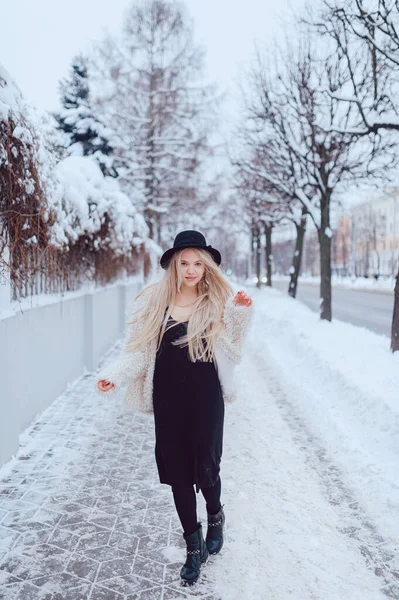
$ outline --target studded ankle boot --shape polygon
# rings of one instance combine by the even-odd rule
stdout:
[[[208,551],[203,536],[202,527],[200,522],[196,531],[187,536],[183,534],[187,547],[187,555],[185,563],[181,569],[180,574],[183,585],[192,585],[199,579],[201,564],[206,562],[208,555]]]
[[[219,553],[223,545],[223,530],[225,521],[225,517],[223,507],[221,507],[218,513],[212,515],[208,513],[208,526],[206,538],[206,544],[209,554],[215,554]]]

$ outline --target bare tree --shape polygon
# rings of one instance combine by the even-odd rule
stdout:
[[[255,142],[248,137],[244,129],[241,133],[241,138],[244,142],[244,152],[248,150],[248,155],[231,160],[235,169],[235,186],[237,190],[246,201],[246,210],[251,224],[252,246],[255,256],[255,268],[257,276],[257,286],[261,287],[261,235],[265,235],[265,253],[266,283],[267,287],[272,287],[272,267],[273,263],[272,236],[273,228],[284,220],[289,211],[285,196],[275,189],[266,179],[259,175],[262,169],[262,155]]]
[[[356,136],[375,136],[383,133],[387,146],[391,138],[394,147],[399,129],[399,5],[398,0],[322,0],[321,9],[311,15],[310,21],[315,24],[319,32],[334,42],[333,50],[345,65],[345,76],[334,89],[328,92],[344,107],[351,106],[350,117],[345,125],[344,132]],[[391,351],[399,351],[399,271],[395,288],[391,343]]]
[[[244,126],[240,136],[242,143],[241,151],[243,155],[232,162],[236,169],[237,188],[249,196],[260,194],[263,199],[263,214],[256,213],[256,221],[263,225],[266,240],[265,247],[265,261],[267,272],[267,285],[272,287],[272,265],[273,261],[272,240],[272,231],[274,227],[287,221],[293,223],[297,234],[290,272],[290,280],[288,294],[295,298],[303,249],[303,242],[306,229],[306,221],[307,209],[300,204],[295,194],[295,190],[287,181],[285,186],[277,186],[271,180],[271,176],[276,181],[283,174],[279,164],[274,164],[269,155],[269,146],[263,140],[259,140],[252,130],[247,130]],[[269,178],[264,176],[265,165],[268,165]],[[253,212],[254,197],[249,202],[250,211]],[[277,157],[274,153],[273,159]]]
[[[341,78],[341,63],[330,56],[316,58],[317,54],[309,43],[292,47],[288,46],[285,52],[274,55],[269,62],[258,54],[256,66],[251,75],[251,93],[247,102],[248,120],[253,123],[253,135],[257,137],[268,160],[264,162],[266,166],[259,175],[284,194],[299,201],[315,224],[319,238],[321,283],[320,292],[320,317],[331,321],[331,241],[330,210],[334,192],[346,181],[373,175],[381,166],[382,149],[376,140],[374,145],[362,142],[361,138],[344,132],[353,108],[350,103],[344,112],[339,101],[324,90],[335,90]],[[373,165],[372,161],[378,154],[380,162]]]

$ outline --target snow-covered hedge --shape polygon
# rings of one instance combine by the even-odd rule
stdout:
[[[99,247],[100,242],[104,244],[118,255],[128,253],[133,246],[138,246],[143,243],[148,236],[148,228],[142,215],[139,214],[126,194],[122,193],[116,180],[109,177],[104,177],[97,162],[89,157],[70,156],[60,161],[56,166],[53,173],[55,185],[54,194],[49,200],[49,211],[56,215],[55,223],[51,227],[51,243],[57,246],[71,246],[82,236],[92,237],[94,241],[94,248]],[[108,216],[108,225],[105,237],[96,239],[97,235],[107,221]]]
[[[133,199],[122,192],[116,179],[104,176],[95,158],[79,156],[62,157],[54,122],[48,117],[40,117],[26,100],[8,72],[0,65],[0,260],[9,272],[14,298],[34,293],[77,288],[83,280],[92,279],[110,281],[122,271],[136,272],[139,257],[146,259],[155,250],[148,239],[148,228],[142,215],[137,212]],[[9,260],[5,266],[6,245],[9,249]]]

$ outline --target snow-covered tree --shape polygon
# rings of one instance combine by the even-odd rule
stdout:
[[[257,174],[282,193],[299,201],[316,226],[320,247],[320,267],[321,275],[320,298],[320,317],[331,321],[331,240],[330,211],[335,192],[346,182],[375,175],[391,164],[393,159],[380,139],[374,139],[372,145],[362,138],[345,133],[345,127],[353,109],[351,104],[343,111],[339,101],[326,91],[334,90],[341,79],[341,63],[332,56],[317,54],[310,41],[300,42],[294,47],[289,45],[284,52],[274,54],[269,61],[259,55],[251,77],[252,92],[248,97],[247,113],[251,127],[250,131],[264,155],[263,162],[258,163]]]
[[[98,162],[104,175],[116,177],[117,173],[113,146],[110,141],[110,132],[97,116],[90,88],[88,59],[82,55],[78,55],[73,59],[70,76],[60,81],[60,89],[62,110],[55,115],[60,130],[65,133],[65,146],[69,155],[82,156],[94,156]]]
[[[272,241],[272,233],[275,226],[283,221],[288,213],[288,202],[286,196],[278,191],[263,177],[259,174],[264,168],[263,158],[261,150],[247,134],[245,123],[243,129],[238,137],[239,142],[240,154],[238,158],[233,159],[233,164],[235,168],[235,187],[237,191],[244,200],[247,217],[250,223],[251,239],[251,246],[257,279],[257,287],[261,287],[261,256],[262,248],[261,240],[263,233],[265,237],[265,262],[267,276],[266,285],[272,287],[272,266],[273,262]]]
[[[29,273],[37,267],[31,260],[32,253],[37,249],[44,250],[47,245],[47,229],[44,212],[46,207],[46,182],[51,159],[44,146],[40,134],[38,117],[29,105],[15,82],[7,71],[0,64],[0,258],[1,270],[9,274],[13,296],[28,293]]]
[[[332,42],[332,56],[343,65],[342,77],[334,88],[326,91],[350,116],[339,128],[348,136],[357,137],[361,136],[375,139],[382,135],[387,146],[392,139],[392,145],[397,144],[397,136],[399,129],[399,4],[397,0],[322,0],[310,13],[309,20],[321,35],[323,43]],[[396,280],[391,339],[391,351],[399,351],[399,271]]]
[[[213,109],[214,101],[213,87],[204,84],[202,75],[203,51],[194,43],[192,26],[182,5],[161,0],[146,0],[132,5],[126,16],[122,34],[118,37],[109,37],[98,46],[93,60],[97,76],[96,97],[103,113],[105,122],[110,123],[117,136],[117,150],[121,163],[119,170],[121,182],[125,191],[141,198],[141,208],[153,239],[161,241],[163,227],[179,212],[191,209],[197,196],[196,188],[198,171],[208,150],[209,116]]]

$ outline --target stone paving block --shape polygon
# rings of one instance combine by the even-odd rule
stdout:
[[[124,600],[125,596],[113,590],[110,590],[104,587],[98,585],[94,585],[92,589],[92,594],[91,592],[90,600]]]
[[[79,542],[80,536],[76,534],[64,529],[60,529],[56,528],[56,529],[52,531],[47,541],[53,545],[65,550],[73,551]]]
[[[126,534],[122,531],[114,530],[111,535],[108,545],[112,548],[113,547],[126,551],[130,553],[135,553],[139,542],[139,538],[128,534]]]
[[[127,554],[128,555],[101,562],[100,569],[97,578],[99,582],[117,577],[118,576],[123,576],[131,574],[132,572],[134,561],[134,556]]]
[[[148,525],[152,525],[163,528],[169,532],[171,525],[171,514],[164,514],[151,510],[147,510],[145,516],[144,520],[144,524]]]
[[[95,548],[101,546],[107,545],[109,541],[111,535],[111,531],[103,531],[87,534],[82,536],[79,541],[76,550],[78,551],[82,551],[86,549]]]
[[[104,582],[107,587],[108,588],[123,594],[127,596],[131,596],[150,589],[154,587],[154,582],[135,575],[129,575],[113,578],[108,579]]]
[[[139,600],[161,600],[163,591],[162,587],[155,587],[153,588],[140,593],[138,596],[136,596]],[[132,600],[134,600],[135,596],[131,596],[127,596],[127,599]]]
[[[164,577],[164,565],[160,563],[138,555],[136,557],[134,562],[132,574],[136,574],[146,578],[157,583],[163,583]]]
[[[45,528],[37,530],[29,531],[22,533],[18,538],[13,547],[14,550],[18,551],[18,550],[22,551],[24,547],[29,546],[36,545],[47,542],[53,530],[49,527],[45,527]]]
[[[100,562],[87,557],[81,554],[75,553],[70,559],[66,568],[66,572],[75,576],[94,582],[97,576],[98,571],[100,564]]]
[[[91,587],[91,583],[68,573],[61,573],[59,574],[46,576],[33,579],[31,583],[37,587],[42,588],[43,592],[52,594],[51,600],[58,600],[71,599],[78,600],[88,598]]]
[[[188,596],[184,594],[180,591],[175,590],[166,588],[164,588],[164,591],[163,600],[187,600]]]
[[[11,549],[14,544],[19,537],[19,533],[18,532],[8,528],[0,526],[0,550],[3,552]]]
[[[42,506],[49,501],[49,496],[46,494],[33,489],[28,489],[21,498],[21,501],[38,506]]]

